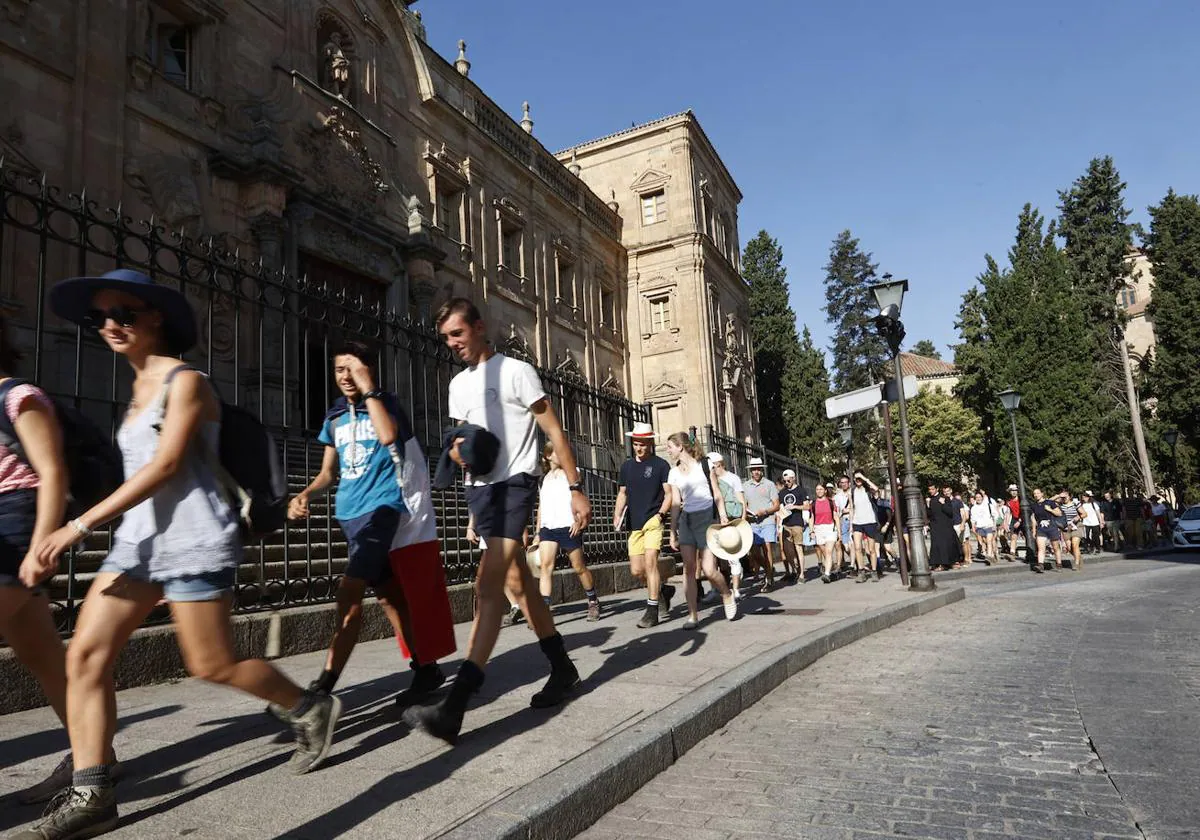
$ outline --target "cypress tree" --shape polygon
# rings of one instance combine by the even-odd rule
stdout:
[[[942,356],[931,339],[922,339],[911,346],[909,352],[918,355],[941,360]]]
[[[743,274],[749,285],[750,329],[755,348],[754,374],[759,406],[761,444],[780,453],[792,452],[790,426],[800,410],[803,388],[799,365],[799,351],[795,315],[790,305],[782,250],[777,241],[762,229],[746,246],[743,256]]]
[[[801,386],[796,412],[790,423],[791,454],[798,460],[816,467],[823,473],[831,466],[830,455],[835,429],[825,412],[825,400],[830,396],[829,377],[823,353],[814,345],[810,330],[805,325],[798,349],[798,368]]]

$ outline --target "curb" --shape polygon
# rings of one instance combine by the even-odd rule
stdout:
[[[955,582],[967,579],[992,576],[1017,572],[1031,574],[1030,566],[1022,560],[1016,560],[1012,562],[1002,561],[999,565],[991,567],[984,566],[981,561],[975,560],[972,566],[979,564],[979,568],[958,569],[946,572],[937,572],[933,575],[935,582],[942,581]],[[1098,555],[1087,555],[1084,560],[1084,568],[1093,563],[1102,563],[1117,560],[1134,558],[1144,553],[1152,553],[1152,549],[1134,553],[1124,554],[1117,554],[1110,552],[1103,552]]]
[[[966,592],[959,586],[854,616],[782,644],[751,659],[550,772],[516,790],[436,837],[445,840],[565,840],[576,836],[663,771],[704,738],[713,733],[786,680],[829,653],[892,626],[963,599]]]

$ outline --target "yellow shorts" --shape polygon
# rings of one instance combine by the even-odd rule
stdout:
[[[663,529],[660,516],[656,515],[646,521],[640,530],[632,531],[628,538],[628,553],[630,557],[642,557],[649,550],[657,551],[661,550],[663,539]]]

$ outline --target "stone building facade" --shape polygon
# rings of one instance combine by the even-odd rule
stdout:
[[[257,261],[317,288],[420,320],[453,293],[481,303],[499,347],[609,394],[655,403],[660,428],[712,423],[731,434],[753,435],[757,428],[744,286],[738,274],[736,211],[741,195],[693,115],[684,114],[577,147],[578,162],[554,157],[536,138],[527,104],[521,120],[508,116],[472,79],[464,44],[454,62],[439,56],[428,44],[413,0],[0,0],[0,54],[6,93],[0,100],[0,152],[5,164],[76,192],[86,186],[88,200]],[[239,329],[210,323],[198,352],[229,368],[324,372],[322,322],[306,325],[303,338],[259,342],[244,318]],[[32,325],[38,309],[32,252],[9,244],[0,251],[0,303],[18,324]],[[80,272],[73,255],[49,251],[47,281]],[[265,400],[268,412],[298,387],[278,376]],[[592,429],[593,437],[620,437],[615,429]],[[655,224],[644,224],[648,199],[654,203]],[[64,352],[59,375],[74,376]],[[72,334],[48,318],[45,329]]]
[[[621,209],[622,239],[628,250],[627,300],[624,324],[631,351],[630,381],[634,395],[651,403],[656,428],[669,432],[710,423],[717,432],[757,443],[758,426],[749,325],[747,285],[741,276],[737,213],[742,194],[694,114],[688,110],[560,151],[557,156],[597,194],[608,197]]]
[[[1125,338],[1130,350],[1130,361],[1135,367],[1148,360],[1156,342],[1153,322],[1147,316],[1146,308],[1150,301],[1154,288],[1153,266],[1144,252],[1135,249],[1128,257],[1129,275],[1123,287],[1118,294],[1118,302],[1126,315]]]

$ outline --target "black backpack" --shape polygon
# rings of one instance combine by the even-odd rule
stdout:
[[[279,448],[272,434],[253,413],[242,407],[221,401],[221,422],[218,449],[218,463],[209,465],[225,489],[231,506],[239,517],[243,540],[256,541],[284,528],[286,521],[287,487],[279,456]],[[183,370],[197,370],[189,365],[182,365],[170,371],[164,378],[157,406],[161,416],[165,418],[165,408],[171,382],[175,374]]]
[[[123,483],[124,477],[122,456],[118,448],[107,434],[75,407],[50,396],[62,434],[64,460],[68,471],[68,497],[67,519],[74,518],[111,494]],[[3,406],[11,389],[32,382],[14,377],[0,384],[0,443],[28,464],[23,447]]]

